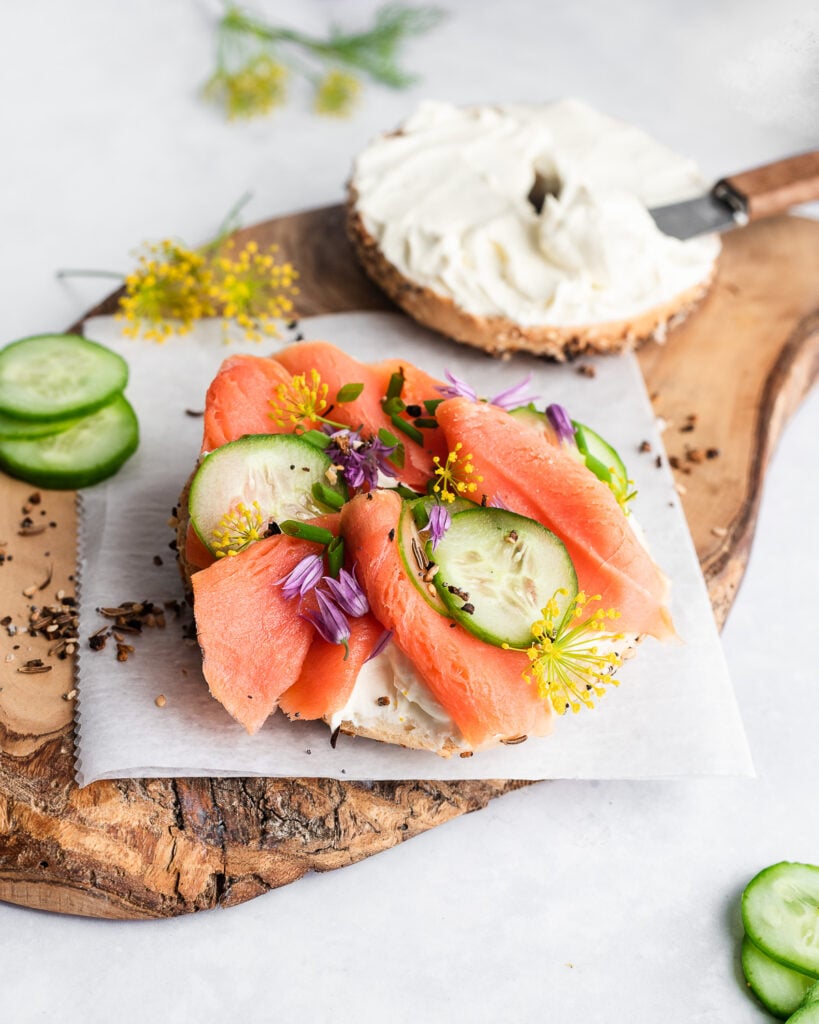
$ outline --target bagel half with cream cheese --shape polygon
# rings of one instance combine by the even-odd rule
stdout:
[[[695,165],[634,127],[611,118],[573,99],[542,106],[459,107],[427,101],[396,132],[376,139],[357,158],[349,184],[347,232],[366,274],[415,320],[454,339],[500,356],[519,349],[560,360],[588,352],[618,352],[651,339],[662,341],[668,328],[685,318],[706,293],[714,275],[721,242],[713,235],[683,241],[661,234],[647,209],[700,195],[707,185]]]

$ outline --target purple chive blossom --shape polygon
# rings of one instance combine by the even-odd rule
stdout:
[[[496,494],[488,503],[488,507],[496,508],[507,511],[511,511],[501,497]]]
[[[366,483],[372,488],[377,486],[379,471],[390,477],[396,476],[395,468],[387,460],[394,450],[394,446],[385,445],[377,436],[365,441],[359,431],[343,429],[334,431],[331,435],[332,444],[325,449],[326,453],[335,465],[342,467],[342,475],[346,483],[353,488],[360,488]]]
[[[575,444],[575,429],[565,408],[558,404],[550,404],[546,409],[546,415],[550,423],[555,431],[559,442],[564,443]]]
[[[427,527],[430,533],[432,550],[434,551],[445,535],[450,526],[452,521],[450,513],[443,505],[436,504],[430,509]]]
[[[537,401],[541,396],[527,392],[532,378],[531,373],[515,385],[509,387],[489,399],[489,403],[507,411]]]
[[[365,660],[365,663],[375,658],[386,649],[393,636],[393,630],[384,630],[380,636],[373,649]]]
[[[440,386],[435,389],[438,393],[447,398],[463,397],[473,402],[477,402],[477,394],[475,390],[464,381],[457,377],[448,370],[445,370],[445,376],[450,383],[450,386]]]
[[[341,567],[338,580],[328,576],[324,576],[324,583],[337,606],[345,613],[355,618],[365,615],[370,610],[367,598],[357,580],[355,576],[355,568],[352,574]]]
[[[283,596],[288,600],[298,596],[302,597],[318,584],[324,572],[324,563],[323,556],[318,554],[306,555],[285,577],[275,581],[275,585],[283,584]]]
[[[350,635],[350,627],[348,619],[334,601],[320,590],[316,590],[315,594],[318,605],[318,612],[308,611],[304,617],[311,622],[318,632],[327,642],[344,646],[345,650],[345,661],[349,652],[348,643]]]

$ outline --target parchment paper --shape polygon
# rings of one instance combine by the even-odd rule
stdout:
[[[399,315],[359,313],[303,319],[298,329],[308,338],[326,338],[365,361],[404,356],[437,376],[447,368],[472,383],[480,394],[493,394],[532,370],[536,389],[545,400],[562,402],[576,418],[599,430],[621,453],[640,492],[634,507],[657,562],[673,581],[673,615],[684,646],[664,646],[649,638],[619,673],[621,685],[610,690],[594,711],[558,718],[552,737],[448,761],[431,754],[343,736],[332,750],[327,726],[275,716],[252,738],[210,696],[201,674],[198,646],[182,637],[182,621],[169,614],[165,630],[149,629],[132,641],[135,652],[125,664],[116,661],[113,641],[97,653],[84,640],[106,623],[94,609],[144,599],[158,603],[184,597],[166,522],[198,455],[203,421],[185,413],[203,409],[205,391],[223,358],[240,350],[266,355],[294,337],[257,345],[224,342],[218,323],[202,323],[192,334],[160,344],[125,339],[112,317],[89,321],[86,335],[123,353],[132,371],[126,394],[137,411],[141,427],[140,450],[114,478],[82,493],[79,558],[82,647],[78,671],[78,781],[82,786],[100,778],[251,775],[272,776],[320,776],[349,779],[470,778],[651,778],[702,775],[750,775],[753,769],[702,576],[666,460],[658,470],[654,456],[663,449],[636,359],[630,356],[594,359],[595,378],[581,377],[574,366],[557,367],[525,356],[502,363],[428,333]],[[643,440],[651,442],[652,454],[637,454]]]

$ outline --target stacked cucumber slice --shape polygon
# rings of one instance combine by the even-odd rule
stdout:
[[[119,355],[100,345],[76,335],[40,335],[9,344],[0,351],[0,467],[12,475],[44,488],[73,489],[92,485],[115,473],[138,447],[138,425],[136,415],[122,393],[128,378],[128,366]]]
[[[746,932],[741,953],[742,967],[750,988],[768,1010],[776,1016],[797,1024],[819,1024],[819,891],[819,866],[782,862],[765,869],[752,879],[742,895],[742,916]]]

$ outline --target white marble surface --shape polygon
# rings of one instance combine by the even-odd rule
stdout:
[[[787,431],[769,476],[750,569],[723,637],[759,778],[666,783],[549,783],[509,796],[484,810],[340,873],[312,877],[236,909],[167,922],[119,924],[71,919],[0,905],[0,1018],[5,1022],[211,1021],[530,1020],[617,1024],[756,1022],[769,1019],[747,996],[737,969],[737,895],[758,868],[782,858],[818,861],[819,678],[805,643],[815,630],[817,538],[819,394],[813,393]],[[356,118],[340,123],[316,120],[299,101],[268,122],[229,126],[194,99],[209,60],[208,5],[190,0],[136,0],[132,3],[42,1],[4,6],[0,36],[0,140],[0,337],[4,340],[65,325],[106,291],[95,282],[58,284],[51,273],[58,266],[122,267],[138,240],[175,233],[195,242],[211,234],[224,210],[248,187],[256,193],[248,219],[338,200],[353,152],[375,131],[396,123],[418,98],[529,100],[573,93],[644,126],[695,157],[712,176],[816,144],[819,14],[812,0],[629,3],[450,2],[451,21],[409,53],[424,82],[405,94],[370,89]],[[262,6],[306,27],[363,21],[374,4],[283,1]]]

